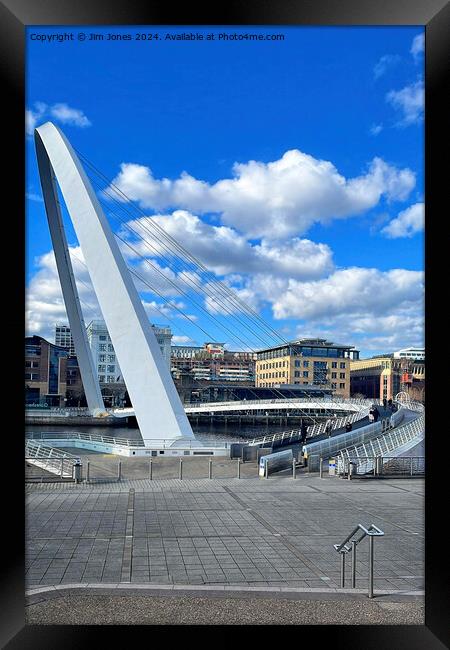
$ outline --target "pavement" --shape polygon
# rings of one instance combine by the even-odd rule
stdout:
[[[248,478],[194,478],[131,478],[108,484],[43,483],[27,485],[26,530],[27,623],[113,623],[182,624],[239,623],[323,623],[424,624],[424,479],[348,480],[300,472],[295,479],[287,475],[256,479],[256,464],[247,463]],[[368,540],[358,545],[356,589],[350,589],[350,560],[348,556],[345,590],[340,588],[340,559],[332,545],[341,542],[359,522],[366,526],[373,523],[386,533],[375,540],[374,600],[367,597]]]

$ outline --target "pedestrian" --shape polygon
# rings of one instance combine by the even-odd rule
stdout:
[[[346,422],[345,428],[346,432],[348,432],[352,431],[352,423],[348,422],[347,424]]]
[[[383,408],[386,409],[387,405],[387,400],[385,396],[383,399]]]
[[[380,414],[378,409],[376,406],[373,410],[374,421],[377,422],[378,419]]]
[[[388,401],[388,407],[390,410],[394,410],[392,408],[393,405],[391,397]]]
[[[369,413],[369,422],[372,423],[373,423],[374,419],[374,412],[373,408],[370,408]]]
[[[332,429],[331,422],[328,420],[326,424],[325,431],[325,433],[327,438],[331,437]]]

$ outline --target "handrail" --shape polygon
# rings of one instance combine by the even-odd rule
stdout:
[[[340,585],[343,589],[345,585],[345,555],[352,550],[352,588],[356,587],[356,547],[366,536],[369,537],[369,551],[368,574],[368,597],[373,599],[373,576],[374,554],[374,547],[373,538],[377,536],[384,536],[384,532],[372,523],[368,529],[360,523],[356,528],[352,531],[342,543],[333,545],[334,549],[341,555],[341,566]],[[356,539],[351,539],[360,531],[363,533]],[[347,545],[351,540],[351,548]]]

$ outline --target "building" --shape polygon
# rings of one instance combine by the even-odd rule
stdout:
[[[411,348],[406,348],[393,353],[393,358],[408,358],[413,359],[419,361],[425,361],[425,348],[417,348],[409,347]]]
[[[172,345],[171,347],[172,335],[173,337],[170,327],[162,325],[152,325],[153,331],[155,335],[160,348],[161,352],[166,363],[169,370],[171,366],[171,353]]]
[[[97,370],[98,379],[100,384],[104,383],[111,384],[124,382],[118,361],[105,322],[100,319],[91,321],[87,328],[87,334],[89,343]],[[169,327],[153,325],[151,325],[159,345],[162,355],[170,369],[171,355],[171,345],[172,333]]]
[[[195,358],[200,355],[200,353],[204,351],[204,347],[202,346],[173,345],[171,347],[171,355],[172,361],[175,359],[191,359]]]
[[[55,345],[61,347],[65,348],[69,350],[70,355],[75,355],[75,350],[70,328],[68,325],[62,324],[55,324]]]
[[[382,356],[378,356],[367,359],[351,361],[350,374],[351,396],[362,395],[367,398],[380,399],[393,399],[401,390],[409,393],[412,398],[424,402],[425,391],[424,387],[425,377],[425,361],[417,361],[410,357],[394,357],[395,353]]]
[[[44,405],[56,407],[61,407],[65,404],[67,381],[67,362],[69,354],[69,350],[53,344],[37,335],[25,338],[25,402],[27,406],[36,405]]]
[[[251,352],[231,351],[226,350],[223,343],[206,342],[202,347],[194,346],[172,346],[171,370],[174,378],[178,379],[181,373],[190,373],[195,380],[206,380],[210,381],[254,383],[254,376],[255,354]]]
[[[274,387],[275,385],[294,384],[305,386],[312,385],[331,389],[337,396],[350,397],[350,360],[359,358],[359,352],[352,346],[333,343],[324,339],[302,339],[285,344],[258,351],[256,355],[255,376],[257,387]]]
[[[113,345],[104,321],[99,319],[90,322],[86,329],[88,340],[94,360],[94,365],[97,369],[97,375],[100,384],[105,383],[111,384],[118,383],[123,383],[121,371],[116,356]]]

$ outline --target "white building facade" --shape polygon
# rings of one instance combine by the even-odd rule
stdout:
[[[408,358],[420,361],[425,361],[425,348],[415,348],[411,347],[409,348],[405,348],[393,353],[393,358]]]
[[[123,383],[124,381],[113,345],[105,323],[101,318],[90,322],[87,328],[87,335],[97,372],[98,379],[100,383]],[[152,325],[153,331],[156,337],[162,354],[168,368],[170,369],[171,343],[172,333],[169,327]]]

